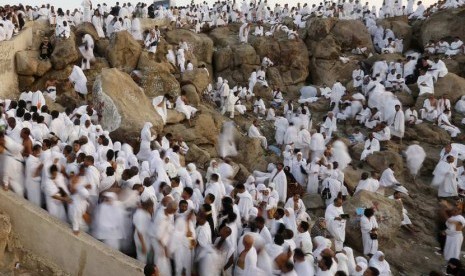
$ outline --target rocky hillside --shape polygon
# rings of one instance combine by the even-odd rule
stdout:
[[[66,81],[73,65],[80,64],[80,54],[78,48],[82,34],[92,34],[96,44],[95,50],[96,58],[91,70],[86,71],[91,99],[96,105],[104,103],[102,125],[112,131],[111,137],[131,143],[137,150],[140,130],[145,121],[151,121],[158,131],[183,137],[190,147],[185,162],[195,162],[200,169],[206,169],[210,160],[218,157],[217,138],[225,118],[209,103],[205,101],[203,93],[208,84],[220,77],[226,78],[232,87],[236,85],[247,85],[250,73],[259,67],[262,59],[266,56],[274,62],[275,66],[267,69],[266,74],[270,88],[257,87],[255,92],[269,100],[271,88],[280,87],[285,93],[285,98],[296,100],[299,96],[299,89],[305,85],[331,85],[338,79],[351,90],[351,74],[359,60],[371,64],[384,57],[387,61],[403,58],[398,55],[375,55],[369,59],[351,54],[351,50],[358,46],[373,51],[373,44],[366,28],[361,22],[314,18],[307,23],[307,28],[299,30],[300,40],[289,41],[283,33],[278,33],[273,37],[250,37],[249,44],[240,44],[238,40],[239,25],[234,24],[196,34],[186,29],[174,29],[170,26],[162,27],[162,37],[155,55],[143,51],[141,43],[125,32],[116,33],[112,39],[99,39],[92,25],[85,23],[75,28],[69,40],[53,40],[54,50],[50,61],[39,61],[37,48],[40,42],[40,35],[51,35],[53,31],[46,27],[37,32],[33,49],[16,53],[16,71],[20,78],[20,91],[44,89],[45,81],[53,77],[59,81],[57,102],[52,104],[52,109],[61,109],[81,104]],[[377,202],[381,211],[386,214],[386,219],[380,223],[381,230],[380,247],[385,253],[396,275],[418,275],[441,267],[444,263],[442,257],[434,254],[436,243],[436,191],[430,188],[431,173],[438,160],[439,152],[451,139],[447,132],[433,125],[425,123],[406,130],[406,136],[402,143],[389,142],[385,151],[372,155],[357,169],[350,167],[345,171],[347,184],[354,189],[363,171],[382,172],[390,162],[396,164],[396,177],[415,195],[403,201],[415,226],[421,231],[414,235],[400,229],[401,207],[378,195],[361,194],[346,203],[346,209]],[[398,17],[382,20],[378,23],[392,29],[397,37],[403,37],[406,50],[420,50],[427,40],[458,35],[465,39],[464,18],[465,9],[439,12],[423,22],[409,23],[406,17]],[[244,181],[253,169],[264,170],[269,162],[279,160],[274,154],[263,151],[258,141],[250,139],[244,135],[253,118],[252,113],[244,117],[238,115],[234,120],[238,127],[236,137],[239,155],[233,159],[237,170],[236,181]],[[175,111],[170,111],[167,125],[163,126],[160,118],[151,105],[151,98],[167,93],[176,96],[185,91],[190,102],[200,110],[200,114],[194,118],[191,125],[185,123],[183,115]],[[435,85],[435,92],[438,96],[446,93],[455,101],[465,93],[465,56],[460,56],[446,62],[450,73]],[[420,176],[414,182],[404,164],[402,152],[414,140],[418,141],[428,154]],[[187,42],[190,49],[186,57],[196,67],[204,64],[210,73],[200,68],[182,75],[166,59],[167,50],[177,45],[182,39]],[[323,99],[310,105],[315,124],[329,110],[329,102]],[[348,227],[348,244],[360,251],[361,243],[358,226],[354,220]],[[413,104],[421,106],[424,98],[418,96],[418,90],[415,84],[412,88],[413,95],[402,93],[397,95],[404,105]],[[324,213],[324,206],[319,197],[305,197],[312,218]],[[262,130],[272,145],[274,138],[272,124],[263,121]],[[363,148],[356,146],[350,150],[356,166]],[[342,136],[352,131],[352,126],[341,124],[339,128]],[[461,115],[453,113],[453,123],[460,125]],[[351,60],[344,65],[338,58],[343,54]],[[143,25],[148,29],[159,23],[147,21]],[[140,70],[140,77],[131,78],[132,70]],[[463,135],[455,139],[463,142]]]

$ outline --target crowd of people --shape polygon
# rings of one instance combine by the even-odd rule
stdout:
[[[54,217],[69,224],[76,235],[86,232],[108,245],[148,264],[147,275],[157,272],[161,275],[362,275],[367,276],[392,275],[389,264],[378,243],[382,223],[377,206],[362,206],[357,214],[345,213],[342,202],[361,192],[375,193],[401,203],[410,193],[396,178],[396,164],[391,164],[379,175],[375,172],[363,172],[356,188],[352,190],[345,184],[344,169],[363,165],[368,156],[383,150],[389,140],[402,143],[406,127],[433,123],[449,132],[453,140],[462,130],[451,122],[452,105],[446,93],[437,98],[434,93],[435,84],[449,73],[442,59],[464,54],[463,42],[458,37],[451,41],[429,41],[422,53],[407,51],[404,59],[388,62],[381,58],[371,66],[363,62],[353,71],[351,89],[338,81],[330,85],[303,87],[298,102],[286,99],[280,87],[272,87],[272,100],[266,100],[253,94],[255,86],[268,86],[265,70],[275,64],[269,57],[262,57],[261,66],[253,70],[247,82],[230,87],[227,79],[219,78],[207,88],[206,94],[222,114],[232,118],[248,114],[256,118],[246,132],[251,139],[258,139],[264,149],[280,156],[280,162],[268,166],[267,171],[254,171],[245,182],[236,182],[232,160],[238,153],[233,137],[236,126],[231,122],[225,123],[218,139],[220,159],[213,159],[204,174],[193,163],[185,164],[184,157],[189,150],[180,133],[154,133],[150,122],[142,128],[137,152],[128,144],[111,140],[110,133],[99,125],[101,114],[91,103],[61,112],[48,109],[46,99],[55,100],[57,96],[56,80],[47,81],[43,91],[24,92],[16,99],[0,100],[0,149],[2,186],[48,211]],[[141,3],[109,7],[105,4],[94,6],[90,0],[83,0],[81,9],[63,11],[48,5],[37,7],[9,6],[1,8],[0,40],[9,39],[25,25],[24,20],[48,20],[58,39],[69,39],[72,27],[88,21],[93,24],[100,38],[111,37],[115,32],[126,31],[144,44],[146,51],[155,53],[163,32],[158,28],[142,32],[139,18],[166,18],[178,29],[189,25],[194,32],[240,22],[238,42],[246,44],[249,36],[272,36],[277,32],[284,32],[288,39],[299,39],[298,29],[305,27],[308,19],[315,16],[362,20],[371,36],[377,53],[404,53],[402,39],[375,21],[380,18],[405,15],[414,20],[421,20],[442,9],[463,6],[463,0],[448,0],[437,3],[426,9],[420,0],[415,10],[413,0],[405,8],[400,0],[387,2],[379,9],[350,0],[292,7],[277,5],[272,9],[265,0],[255,3],[217,2],[211,7],[204,3],[187,7],[169,8]],[[457,160],[465,160],[465,145],[453,143],[443,148],[433,175],[432,185],[438,188],[438,199],[456,198],[465,191],[465,165],[457,169]],[[444,224],[439,240],[449,275],[463,275],[460,258],[465,222],[461,209],[454,205],[445,205]],[[75,64],[68,80],[78,94],[88,95],[85,72],[92,66],[94,42],[89,33],[82,36],[80,67]],[[183,113],[189,123],[197,111],[182,94],[174,100],[168,95],[155,97],[152,101],[155,110],[166,124],[168,108]],[[182,73],[195,68],[184,56],[191,50],[183,39],[179,44],[168,49],[167,59]],[[418,175],[427,154],[418,143],[412,143],[405,151],[407,167],[414,178]],[[324,215],[313,222],[301,197],[306,195],[320,195],[326,207]],[[425,101],[421,110],[403,106],[396,94],[413,92],[407,85],[416,84]],[[357,222],[362,238],[359,242],[364,250],[356,257],[346,242],[346,226],[350,222]],[[327,100],[329,111],[321,122],[313,119],[310,109],[311,103]],[[349,137],[351,144],[347,145],[341,135],[341,121],[357,125]],[[39,48],[41,60],[50,58],[53,48],[47,37]],[[262,120],[273,122],[275,129],[274,141],[263,135]],[[402,208],[403,219],[400,225],[412,233],[418,231],[409,218],[407,209]],[[360,160],[354,160],[347,148],[363,145]],[[373,54],[362,46],[352,49],[352,54],[368,57]],[[455,111],[465,115],[465,96],[455,103]],[[293,17],[294,27],[281,24],[286,17]]]

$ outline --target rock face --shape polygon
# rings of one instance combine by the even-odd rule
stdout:
[[[50,59],[54,70],[62,70],[68,65],[73,63],[77,61],[79,57],[78,49],[76,47],[76,39],[73,32],[68,39],[56,38],[52,42],[54,48]]]
[[[178,45],[183,39],[188,44],[189,50],[186,56],[186,61],[190,58],[194,65],[198,65],[201,61],[205,63],[210,64],[212,63],[213,49],[213,42],[211,38],[204,34],[196,34],[191,31],[182,29],[176,29],[167,32],[165,36],[166,41],[170,44],[174,44]],[[193,56],[189,56],[189,52],[193,54]]]
[[[198,94],[202,94],[206,89],[209,83],[210,83],[210,79],[207,71],[201,68],[195,68],[195,69],[191,71],[187,71],[182,74],[181,81],[182,84],[191,84],[195,87]]]
[[[44,75],[48,71],[52,68],[52,64],[51,64],[50,60],[40,60],[38,51],[20,51],[15,54],[16,71],[18,75],[27,76],[36,76],[40,77]]]
[[[89,22],[83,22],[77,26],[75,32],[77,39],[78,40],[86,34],[87,34],[91,35],[94,41],[95,42],[99,40],[100,39],[96,30],[93,24]],[[78,43],[80,42],[79,40]]]
[[[366,47],[369,52],[373,52],[373,46],[371,38],[366,28],[361,21],[353,20],[349,20],[339,21],[333,18],[312,18],[307,25],[305,42],[311,57],[309,72],[313,84],[318,85],[325,83],[330,86],[337,80],[346,83],[350,81],[352,72],[355,68],[358,61],[358,57],[353,57],[349,63],[345,64],[338,60],[340,55],[349,53],[353,49],[357,47]]]
[[[400,16],[396,17],[393,17],[384,19],[378,22],[385,28],[388,28],[392,30],[397,38],[402,38],[403,42],[404,50],[409,49],[411,48],[412,36],[413,28],[408,24],[408,20],[407,16]]]
[[[3,264],[4,255],[11,231],[11,226],[10,217],[4,213],[0,212],[0,264]]]
[[[232,24],[226,28],[219,28],[212,31],[210,35],[213,39],[216,48],[213,57],[213,67],[216,77],[220,76],[229,80],[231,87],[236,85],[247,86],[250,75],[253,70],[258,70],[264,57],[268,57],[274,63],[274,67],[269,68],[266,72],[266,77],[270,86],[275,87],[279,87],[284,90],[289,86],[303,83],[308,78],[308,55],[305,44],[300,40],[294,41],[277,35],[274,37],[261,37],[249,36],[249,44],[238,44],[238,40],[234,28],[238,26]]]
[[[438,40],[444,38],[459,36],[463,39],[465,36],[465,30],[463,27],[465,24],[465,11],[464,7],[459,9],[448,9],[441,11],[435,13],[423,22],[420,34],[421,46],[424,46],[428,41],[433,40]]]
[[[93,89],[93,101],[96,107],[103,103],[102,118],[100,123],[104,129],[108,129],[113,137],[125,141],[137,139],[145,122],[152,122],[154,130],[161,131],[163,127],[163,123],[161,118],[151,105],[151,101],[146,97],[142,89],[133,81],[129,75],[114,68],[110,69],[103,69],[101,75],[96,79]]]
[[[356,214],[356,208],[369,208],[375,206],[377,206],[376,214],[379,227],[378,236],[379,244],[379,248],[381,248],[396,236],[401,224],[402,218],[402,207],[400,203],[394,200],[389,199],[379,194],[366,191],[361,191],[351,198],[344,202],[343,208],[345,213],[350,215],[350,219],[347,224],[346,229],[346,242],[355,250],[363,252],[362,242],[359,218]]]
[[[136,68],[142,51],[141,45],[126,31],[122,31],[114,34],[111,39],[107,51],[106,56],[111,66],[119,69],[125,72],[129,73]]]

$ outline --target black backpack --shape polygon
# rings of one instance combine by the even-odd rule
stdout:
[[[322,190],[321,195],[322,199],[327,200],[331,198],[332,196],[331,192],[329,188],[329,185],[328,185]]]

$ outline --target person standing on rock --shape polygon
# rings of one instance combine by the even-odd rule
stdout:
[[[399,104],[395,106],[396,113],[395,113],[393,122],[390,127],[392,135],[401,139],[403,138],[405,130],[405,118],[404,113],[401,109]]]
[[[444,231],[446,235],[446,240],[444,250],[444,258],[447,262],[452,258],[460,259],[462,243],[463,243],[463,229],[465,225],[465,219],[462,215],[461,209],[457,207],[450,211],[450,216],[446,222],[447,229]]]
[[[92,18],[92,23],[96,30],[99,38],[105,38],[105,34],[103,29],[104,19],[102,15],[100,14],[99,10],[97,10],[94,12],[94,16]]]
[[[378,251],[378,224],[376,218],[374,214],[374,208],[366,208],[360,222],[360,226],[362,234],[363,250],[363,254],[367,256],[371,256]]]
[[[74,87],[75,91],[79,94],[85,97],[88,93],[87,84],[87,78],[81,68],[75,65],[74,65],[71,73],[69,77],[68,78],[70,82]]]
[[[83,8],[84,13],[83,14],[83,22],[91,22],[91,16],[92,16],[91,12],[92,8],[92,4],[91,0],[83,0],[81,4]]]
[[[455,158],[451,155],[447,156],[445,161],[441,160],[437,165],[433,173],[434,177],[431,184],[434,186],[438,187],[438,198],[445,198],[454,197],[458,195],[457,169],[454,163]]]
[[[341,252],[343,248],[344,243],[346,234],[346,220],[340,216],[344,215],[344,211],[342,206],[343,202],[343,198],[338,196],[326,209],[325,214],[325,218],[328,225],[328,229],[330,233],[334,238],[335,244],[335,252]]]
[[[242,24],[239,30],[239,41],[244,44],[247,44],[248,42],[248,37],[250,29],[250,23],[246,23],[248,22]]]
[[[91,35],[89,34],[85,34],[82,40],[83,44],[79,47],[80,52],[83,57],[83,59],[81,65],[81,69],[84,70],[89,70],[90,68],[90,62],[94,60],[95,59],[94,54],[94,41]]]
[[[177,62],[178,65],[181,73],[183,73],[185,70],[185,62],[186,64],[185,55],[185,50],[183,49],[184,48],[178,47],[176,52]]]
[[[159,39],[154,30],[151,30],[149,34],[147,36],[144,43],[146,49],[151,53],[155,54],[157,50],[157,47]]]

